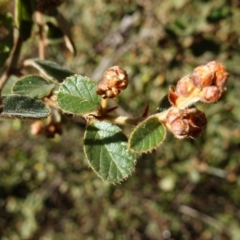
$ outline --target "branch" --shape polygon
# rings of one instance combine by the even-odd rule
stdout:
[[[39,30],[39,58],[41,59],[45,59],[45,42],[44,31],[44,27],[42,21],[42,16],[41,12],[37,11],[36,10],[35,15],[36,20]]]
[[[11,56],[10,63],[6,70],[3,74],[1,78],[0,79],[0,94],[4,86],[7,82],[10,76],[16,69],[16,68],[20,54],[21,49],[22,45],[22,39],[19,37],[18,37],[14,48]]]

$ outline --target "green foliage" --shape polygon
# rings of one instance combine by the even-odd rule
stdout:
[[[57,102],[60,108],[64,111],[68,113],[78,114],[81,115],[92,112],[92,111],[96,110],[99,106],[100,98],[96,93],[97,87],[96,83],[89,79],[89,78],[77,75],[75,75],[66,79],[61,86],[57,95]]]
[[[130,116],[139,116],[147,101],[150,107],[150,113],[160,113],[170,106],[168,101],[158,103],[168,91],[168,86],[173,85],[183,76],[190,73],[194,67],[215,59],[223,63],[231,75],[227,87],[227,91],[219,103],[211,105],[197,104],[197,108],[206,113],[208,124],[200,139],[177,140],[169,134],[165,143],[151,153],[138,156],[134,171],[128,179],[120,184],[113,185],[99,179],[89,167],[91,158],[87,162],[82,149],[85,124],[79,116],[62,115],[57,111],[53,111],[44,124],[50,121],[61,121],[64,125],[64,134],[50,140],[41,135],[37,137],[28,133],[31,122],[18,120],[0,120],[0,176],[0,236],[4,239],[67,239],[71,240],[88,239],[147,239],[152,240],[164,238],[184,240],[194,239],[205,240],[217,239],[226,240],[230,239],[238,240],[240,233],[239,203],[240,198],[237,190],[240,182],[239,171],[240,118],[239,97],[239,26],[240,16],[238,3],[234,1],[173,1],[94,1],[66,1],[59,9],[71,24],[57,25],[65,34],[72,29],[77,51],[74,59],[69,52],[66,42],[52,45],[44,38],[45,50],[45,58],[52,62],[36,59],[36,63],[30,64],[26,60],[22,67],[22,59],[36,58],[39,51],[37,43],[41,42],[40,33],[47,37],[46,27],[49,17],[42,14],[42,33],[35,21],[35,15],[28,9],[28,14],[32,15],[33,28],[26,28],[26,37],[33,35],[22,46],[20,60],[11,74],[12,83],[21,73],[35,75],[34,69],[26,67],[31,65],[38,70],[48,84],[54,83],[56,92],[65,78],[78,73],[98,82],[107,68],[114,65],[122,66],[127,70],[130,81],[129,86],[117,100],[111,102],[111,106],[118,104],[119,108],[109,113]],[[10,34],[10,41],[6,40],[0,51],[0,62],[7,67],[10,59],[6,62],[12,47],[12,23],[11,14],[7,12]],[[99,124],[107,124],[96,112],[88,115],[90,122],[88,126]],[[134,129],[128,126],[122,128],[125,136],[130,136]],[[73,69],[65,74],[59,73],[63,68]],[[10,81],[4,86],[3,93],[8,92]],[[17,106],[18,100],[14,96],[13,108]],[[5,8],[1,12],[2,16],[6,16],[4,12],[10,8]],[[127,18],[129,24],[125,30],[124,25]],[[2,54],[2,49],[7,49],[6,55]],[[22,99],[28,96],[17,96]],[[98,130],[94,128],[97,137]]]
[[[116,183],[121,181],[130,175],[134,169],[135,157],[132,153],[127,150],[127,139],[119,128],[114,125],[110,123],[104,122],[93,122],[87,126],[86,132],[84,138],[84,151],[89,161],[89,164],[94,171],[104,180],[108,182]]]
[[[150,117],[152,118],[148,118],[140,123],[134,130],[129,139],[129,149],[137,153],[139,153],[150,152],[161,144],[165,138],[166,132],[164,125],[159,121],[158,117]]]
[[[31,97],[32,98],[38,98],[40,99],[44,97],[49,95],[55,86],[54,84],[48,84],[42,77],[35,75],[30,75],[22,78],[17,81],[16,82],[13,86],[12,89],[12,93]]]
[[[56,81],[61,82],[67,77],[72,75],[75,73],[65,68],[64,68],[55,62],[46,60],[36,59],[30,59],[25,61],[25,65],[28,66],[32,66],[38,70],[39,70],[40,73],[44,74],[45,77],[54,82]]]
[[[1,111],[0,118],[8,118],[33,119],[37,119],[46,118],[50,113],[50,111],[41,100],[31,98],[27,96],[13,95],[4,95],[6,96],[2,96],[2,98],[3,110]]]

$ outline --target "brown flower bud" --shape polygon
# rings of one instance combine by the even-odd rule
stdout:
[[[185,119],[178,119],[174,121],[171,126],[171,130],[172,132],[176,137],[181,139],[184,138],[188,137],[189,131],[189,125],[187,120]]]
[[[172,108],[174,109],[171,109],[168,113],[166,117],[166,121],[168,124],[172,124],[173,122],[179,118],[180,118],[180,110],[176,108]]]
[[[190,125],[193,127],[199,127],[201,128],[206,126],[207,122],[207,121],[206,117],[204,113],[200,111],[195,108],[194,107],[193,112],[190,113],[188,118],[189,120]]]
[[[174,108],[169,111],[166,117],[166,125],[169,129],[176,137],[181,139],[187,137],[189,129],[188,123],[187,120],[182,119],[182,111],[176,108]]]
[[[207,121],[204,113],[200,111],[195,108],[189,108],[191,109],[186,109],[182,110],[174,109],[170,110],[166,117],[166,125],[171,132],[178,138],[180,139],[187,138],[195,138],[199,136],[207,123]]]
[[[198,66],[198,67],[194,69],[193,74],[193,84],[197,87],[201,88],[211,86],[216,86],[222,89],[226,83],[230,73],[226,72],[225,66],[220,63],[216,61],[211,61],[213,62],[210,62],[205,65]]]
[[[118,66],[113,66],[104,73],[103,79],[99,83],[98,85],[97,94],[102,96],[104,98],[112,98],[116,97],[120,94],[121,90],[125,89],[128,85],[128,77],[126,71],[122,69]]]
[[[230,76],[228,72],[226,72],[225,66],[220,63],[216,61],[211,61],[213,62],[209,62],[207,65],[211,70],[214,74],[213,82],[212,85],[217,86],[220,88],[223,88],[226,83],[229,76]]]
[[[213,81],[214,76],[214,72],[212,71],[211,70],[210,66],[206,65],[203,65],[196,67],[193,72],[193,83],[196,87],[201,88],[208,86],[212,86],[211,85]]]
[[[196,109],[196,111],[192,113],[188,116],[188,120],[190,128],[188,137],[195,139],[195,138],[199,137],[203,129],[206,125],[207,124],[207,120],[205,114],[202,112]]]
[[[35,121],[31,124],[31,131],[32,135],[39,135],[42,131],[44,127],[43,124],[43,122],[39,120]]]
[[[176,87],[176,91],[175,91],[177,95],[187,97],[190,95],[195,88],[195,86],[193,84],[193,76],[188,75],[186,76],[185,76],[179,80]]]
[[[220,89],[216,86],[211,86],[203,88],[202,93],[201,91],[201,96],[200,100],[203,102],[210,103],[214,103],[218,101],[222,95],[222,91],[220,91]]]
[[[61,123],[52,122],[50,123],[49,124],[45,126],[44,131],[45,129],[45,134],[48,138],[52,138],[57,134],[61,135],[62,133],[62,127]]]

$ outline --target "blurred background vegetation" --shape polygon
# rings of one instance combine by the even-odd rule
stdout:
[[[46,59],[54,61],[94,80],[99,81],[104,71],[110,66],[118,65],[128,71],[131,86],[121,94],[118,102],[121,107],[121,114],[139,116],[149,102],[151,113],[155,112],[162,97],[167,93],[169,85],[174,85],[181,77],[192,72],[195,67],[213,60],[221,61],[230,73],[226,94],[218,104],[198,104],[198,108],[205,112],[208,119],[208,124],[202,136],[196,140],[179,140],[170,135],[162,146],[152,153],[138,156],[135,173],[121,184],[112,185],[102,182],[89,167],[83,153],[82,146],[84,126],[65,118],[64,134],[53,139],[47,139],[43,136],[32,136],[29,128],[30,122],[15,120],[0,120],[0,240],[77,240],[81,239],[92,240],[130,239],[137,240],[173,239],[178,240],[223,240],[227,239],[238,240],[240,235],[240,163],[240,109],[239,104],[240,78],[240,3],[236,0],[209,1],[205,0],[171,0],[165,1],[145,0],[96,0],[82,1],[73,0],[64,2],[58,9],[71,23],[71,29],[77,52],[74,57],[63,44],[49,45],[46,50]],[[20,59],[38,57],[37,39],[33,37],[26,43]],[[128,136],[132,128],[127,126],[124,130]]]

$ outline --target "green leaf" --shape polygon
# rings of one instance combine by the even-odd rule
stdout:
[[[16,0],[16,10],[15,8],[16,14],[16,22],[17,26],[19,29],[19,33],[21,37],[21,40],[24,41],[28,39],[31,35],[32,25],[33,25],[32,16],[33,13],[32,2],[31,0]]]
[[[50,111],[41,100],[31,98],[26,96],[14,95],[4,95],[6,96],[2,96],[2,100],[3,108],[0,114],[0,118],[11,118],[30,119],[39,119],[46,118],[50,113]]]
[[[57,95],[57,102],[60,108],[64,111],[70,113],[82,115],[83,114],[89,113],[97,109],[99,105],[100,101],[100,97],[96,94],[97,86],[95,82],[86,77],[84,77],[79,75],[75,75],[66,79],[61,86]]]
[[[148,152],[156,148],[165,139],[166,131],[164,125],[159,121],[157,117],[150,117],[145,120],[138,125],[134,130],[131,135],[129,139],[129,149],[137,153],[141,153]]]
[[[58,64],[54,62],[46,60],[42,60],[37,58],[35,59],[30,59],[25,61],[24,64],[24,65],[28,66],[32,66],[34,67],[46,76],[46,77],[55,82],[56,80],[59,82],[63,82],[63,81],[65,78],[75,74],[75,73],[69,70],[64,68]]]
[[[11,95],[12,93],[12,87],[15,83],[15,82],[19,80],[19,78],[18,77],[14,75],[10,75],[10,76],[7,81],[3,88],[1,93],[3,94],[1,95]]]
[[[42,77],[34,75],[30,75],[20,79],[13,85],[12,89],[12,93],[15,94],[23,95],[28,96],[32,98],[42,98],[48,95],[50,95],[49,94],[55,86],[54,84],[48,84]]]
[[[4,14],[6,15],[1,15],[0,13],[0,51],[0,67],[2,67],[3,66],[11,51],[13,44],[13,21],[12,16],[8,13]]]
[[[91,167],[97,174],[102,179],[112,183],[116,183],[121,181],[127,177],[133,172],[135,163],[135,155],[127,150],[127,139],[126,137],[117,126],[107,122],[100,122],[96,121],[88,125],[85,133],[84,140],[84,151],[87,158]]]

